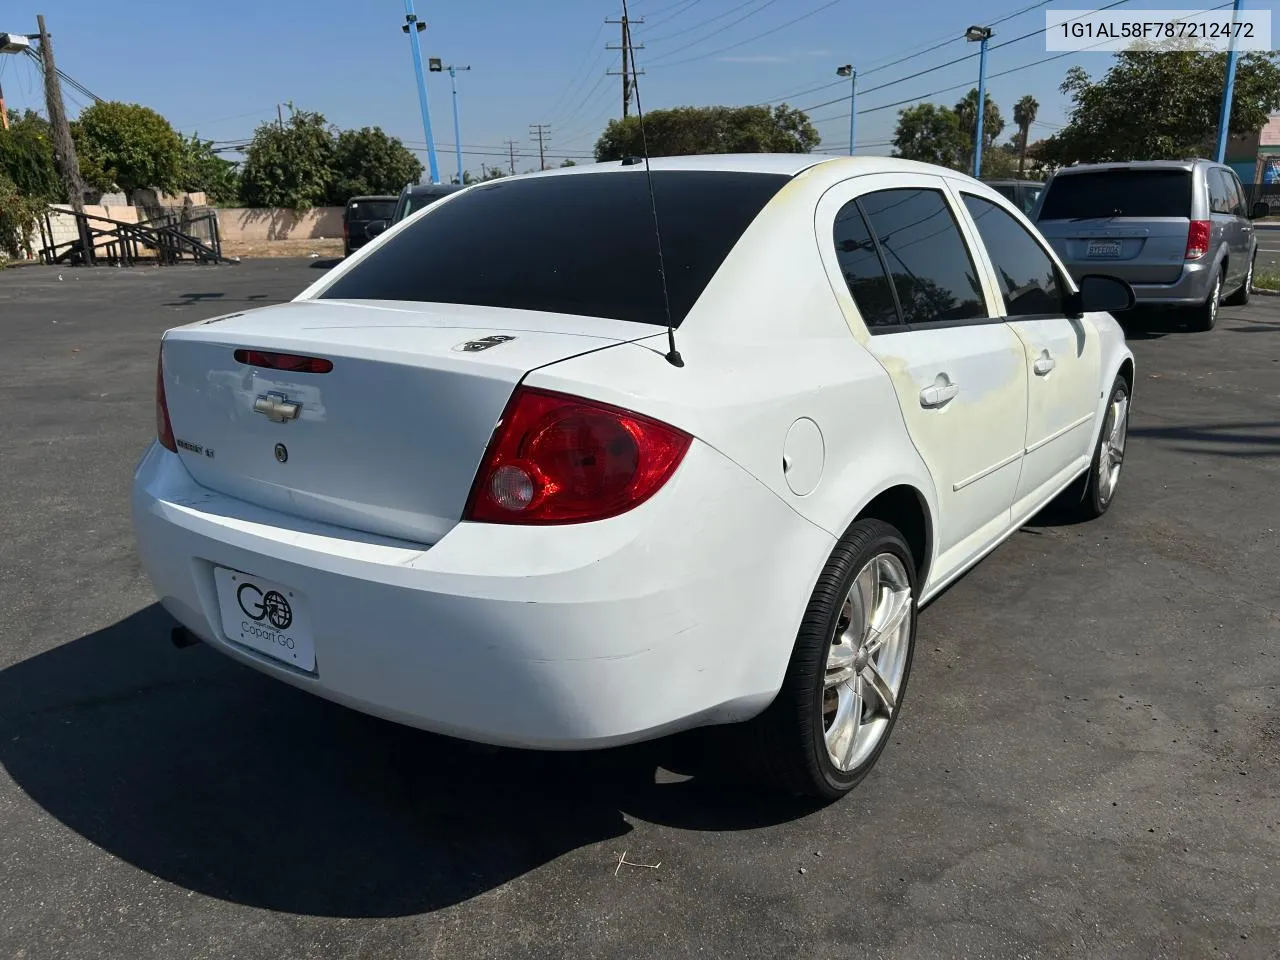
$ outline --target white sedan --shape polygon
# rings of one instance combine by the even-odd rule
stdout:
[[[752,758],[789,789],[831,800],[852,788],[876,762],[902,709],[920,608],[1047,504],[1091,518],[1110,506],[1122,466],[1135,362],[1110,311],[1132,305],[1123,282],[1086,277],[1078,288],[1028,220],[994,190],[954,171],[894,159],[751,155],[677,158],[602,164],[487,182],[456,193],[390,229],[290,302],[174,328],[164,335],[157,377],[157,439],[138,467],[132,498],[141,561],[180,632],[292,685],[374,715],[477,742],[546,749],[603,748],[709,724],[738,724]]]

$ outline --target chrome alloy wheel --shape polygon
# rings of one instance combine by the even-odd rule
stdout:
[[[1110,502],[1117,486],[1123,462],[1127,436],[1129,401],[1127,395],[1122,390],[1112,396],[1103,426],[1097,466],[1098,495],[1103,505]]]
[[[844,601],[827,657],[822,708],[826,747],[832,764],[841,772],[853,771],[874,754],[887,732],[899,700],[909,658],[914,598],[904,563],[894,554],[881,553],[870,560],[856,576]]]

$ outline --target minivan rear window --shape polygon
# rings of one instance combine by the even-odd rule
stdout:
[[[1038,220],[1080,219],[1117,216],[1122,217],[1189,217],[1191,213],[1191,172],[1182,170],[1150,170],[1120,169],[1057,176],[1048,185]]]
[[[492,181],[478,185],[436,206],[393,236],[319,295],[323,299],[372,299],[468,304],[619,319],[661,325],[666,323],[652,208],[644,169]],[[654,170],[652,179],[673,322],[679,325],[754,218],[789,179],[786,175],[738,172]]]

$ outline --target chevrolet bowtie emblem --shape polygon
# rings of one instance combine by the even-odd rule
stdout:
[[[285,394],[276,392],[269,392],[256,398],[254,402],[254,411],[264,415],[273,422],[285,422],[297,419],[299,415],[301,406],[299,402],[289,400]]]

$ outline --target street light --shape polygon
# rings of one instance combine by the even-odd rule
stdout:
[[[850,111],[849,156],[854,155],[855,147],[856,103],[856,71],[850,63],[837,67],[837,75],[841,77],[849,77],[851,82]]]
[[[430,58],[431,71],[436,72],[446,68],[451,78],[451,82],[457,170],[457,181],[461,186],[463,179],[462,152],[460,130],[458,98],[456,82],[456,74],[458,70],[468,71],[472,68],[468,66],[458,67],[452,64],[447,67],[442,67],[442,61],[438,58]]]
[[[973,172],[973,176],[979,179],[981,168],[985,106],[985,71],[988,42],[994,32],[990,27],[974,25],[966,30],[965,37],[967,41],[980,43],[980,57],[979,80],[977,95],[977,112]]]
[[[429,107],[422,65],[422,59],[418,35],[425,30],[425,23],[419,21],[413,7],[413,0],[405,0],[405,23],[401,25],[402,31],[408,34],[417,82],[419,101],[427,147],[431,183],[440,183],[437,159],[432,132]]]

